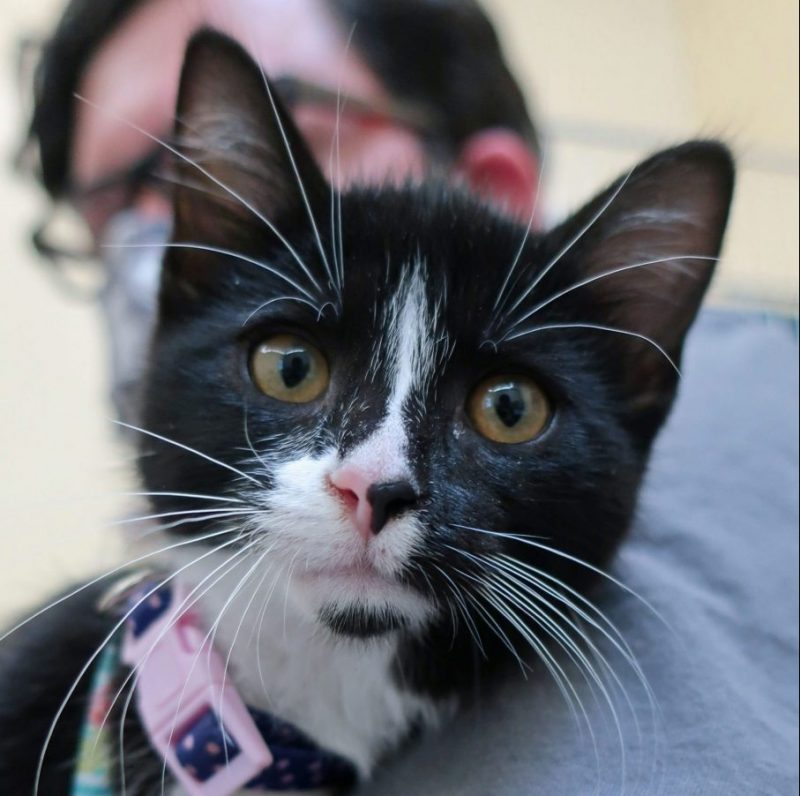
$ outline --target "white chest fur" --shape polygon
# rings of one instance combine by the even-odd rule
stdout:
[[[398,642],[392,635],[369,640],[341,639],[308,618],[283,580],[253,578],[238,589],[242,573],[232,572],[203,594],[198,605],[208,631],[213,632],[215,647],[229,663],[229,677],[247,704],[270,712],[298,726],[319,744],[350,759],[363,775],[368,775],[379,758],[394,747],[407,733],[413,723],[434,724],[439,720],[441,705],[399,688],[391,672]],[[194,566],[180,576],[189,591],[199,586],[195,597],[207,587],[199,584],[219,562]]]

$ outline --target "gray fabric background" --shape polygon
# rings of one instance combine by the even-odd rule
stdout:
[[[574,676],[596,739],[596,757],[589,732],[579,733],[562,697],[542,670],[526,681],[513,672],[440,732],[415,743],[361,790],[362,796],[561,794],[793,794],[798,790],[798,357],[795,329],[789,322],[723,313],[705,313],[692,335],[685,356],[680,399],[657,444],[634,529],[611,572],[654,605],[669,627],[636,598],[612,585],[602,586],[593,598],[626,637],[654,692],[660,711],[653,711],[634,672],[608,644],[602,645],[629,695],[634,712],[617,693],[615,704],[625,743],[621,742],[608,707]]]

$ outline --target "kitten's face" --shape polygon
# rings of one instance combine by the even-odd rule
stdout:
[[[179,130],[196,165],[180,162],[174,240],[165,264],[161,312],[146,389],[145,429],[180,445],[145,438],[141,469],[149,490],[230,497],[249,512],[179,525],[174,532],[202,534],[235,527],[269,567],[285,574],[291,598],[319,623],[340,633],[362,636],[435,625],[449,634],[448,619],[463,593],[476,593],[516,559],[583,587],[588,570],[570,564],[561,552],[596,566],[608,559],[628,525],[649,447],[673,400],[682,343],[709,279],[724,227],[732,181],[729,157],[717,144],[687,145],[650,159],[550,234],[535,235],[459,193],[434,187],[354,191],[334,199],[284,114],[285,141],[257,68],[231,44],[205,33],[190,46],[181,92]],[[196,509],[197,501],[162,495],[155,503],[164,512]]]

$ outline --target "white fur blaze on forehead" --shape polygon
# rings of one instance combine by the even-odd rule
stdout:
[[[404,403],[414,388],[422,387],[432,374],[435,357],[432,330],[433,319],[429,311],[421,267],[419,263],[407,279],[403,280],[392,304],[389,335],[393,368],[392,389],[388,410],[389,414],[400,412]]]
[[[435,317],[429,306],[426,295],[422,263],[418,262],[407,271],[386,312],[384,330],[373,357],[376,362],[382,357],[389,363],[389,379],[390,393],[384,418],[374,433],[352,451],[346,459],[372,474],[376,482],[394,480],[413,479],[407,460],[408,432],[402,415],[412,392],[423,389],[433,375],[436,358],[434,333]]]

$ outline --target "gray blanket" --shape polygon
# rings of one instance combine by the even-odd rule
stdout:
[[[684,362],[684,378],[677,407],[659,440],[642,497],[638,519],[611,572],[650,604],[657,614],[629,592],[607,582],[592,597],[627,640],[653,693],[651,700],[634,667],[600,632],[591,635],[619,678],[619,685],[606,670],[605,688],[614,711],[598,685],[564,664],[577,690],[572,709],[542,670],[525,680],[514,672],[482,693],[475,705],[438,733],[416,742],[363,788],[363,796],[570,794],[793,794],[798,790],[798,355],[795,329],[791,323],[734,314],[706,313],[691,336]]]

